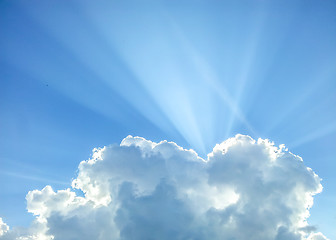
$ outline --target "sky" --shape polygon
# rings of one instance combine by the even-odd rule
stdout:
[[[0,8],[0,237],[2,221],[12,228],[16,226],[31,229],[30,225],[37,216],[50,220],[50,233],[58,239],[67,239],[57,231],[63,227],[51,225],[62,216],[81,216],[68,214],[78,207],[61,213],[56,206],[47,202],[37,203],[53,210],[42,212],[35,207],[34,194],[49,197],[59,194],[69,196],[75,193],[84,204],[83,214],[96,214],[86,202],[90,200],[105,207],[114,205],[108,200],[111,195],[120,200],[120,209],[106,216],[116,217],[113,227],[122,233],[122,229],[139,228],[138,223],[129,223],[127,212],[134,211],[172,191],[181,201],[159,202],[168,206],[177,206],[185,216],[185,221],[194,216],[215,217],[214,212],[197,212],[184,206],[198,203],[205,208],[211,206],[219,212],[232,204],[251,212],[261,208],[258,204],[252,206],[254,193],[248,191],[245,185],[227,172],[227,178],[216,177],[218,173],[212,166],[225,157],[217,156],[215,146],[225,141],[231,148],[233,160],[236,152],[243,151],[251,165],[246,175],[257,181],[255,151],[249,149],[273,149],[272,144],[259,142],[258,138],[270,140],[276,146],[284,144],[293,155],[280,147],[275,158],[283,159],[282,154],[298,163],[297,156],[322,179],[323,190],[320,194],[319,181],[308,171],[283,163],[291,181],[277,177],[271,181],[287,187],[294,183],[303,186],[300,191],[294,188],[291,193],[316,193],[308,222],[317,232],[321,232],[329,239],[336,239],[336,177],[334,171],[336,164],[336,1],[261,0],[255,1],[128,1],[95,1],[35,0],[31,1],[1,0]],[[107,175],[95,168],[91,169],[80,161],[94,158],[92,149],[112,145],[116,147],[106,148],[106,170],[115,167],[126,174],[121,182],[132,182],[131,186],[120,187],[118,194],[103,191],[103,199],[90,195],[91,188],[83,183],[87,172]],[[186,169],[193,172],[181,179],[181,187],[169,182],[178,179],[170,170],[148,169],[148,180],[135,176],[145,165],[141,165],[129,172],[122,169],[123,164],[111,161],[110,153],[117,159],[131,157],[134,150],[134,158],[147,159],[146,164],[156,163],[151,156],[159,151],[163,159],[171,159],[171,155],[187,152],[201,165],[211,156],[209,162],[202,171],[193,165],[189,167],[189,155],[178,158],[184,163],[179,167],[167,165],[167,169]],[[268,239],[274,235],[277,239],[288,238],[290,232],[299,229],[300,225],[287,223],[281,231],[269,230],[270,235],[258,237]],[[207,199],[192,195],[192,204],[179,196],[199,187],[219,198]],[[163,139],[172,142],[174,149],[149,151],[144,145],[154,142],[149,148],[155,149]],[[212,189],[223,190],[232,201],[219,206],[221,194]],[[200,174],[200,186],[186,184],[195,179],[196,174]],[[215,237],[223,238],[215,223],[212,232]],[[246,166],[229,161],[227,166],[233,169]],[[220,185],[223,181],[236,187],[235,191]],[[202,221],[189,226],[191,230],[196,226],[206,228]],[[265,174],[273,171],[266,166],[258,170]],[[128,135],[144,137],[129,142]],[[229,226],[226,231],[233,235],[238,231]],[[134,239],[125,232],[119,239]],[[271,154],[260,158],[272,162]],[[191,231],[184,234],[181,239],[196,233]],[[121,156],[119,149],[131,149]],[[166,182],[157,180],[157,176],[168,178]],[[238,213],[232,209],[231,216],[238,218]],[[97,182],[103,182],[107,179],[97,177]],[[300,205],[296,202],[290,206],[294,209]],[[280,170],[275,170],[275,176],[280,176]],[[225,169],[224,165],[218,164],[218,169]],[[69,192],[56,192],[69,188]],[[245,223],[242,228],[253,227]],[[248,203],[242,204],[245,195]],[[43,224],[36,228],[46,229]],[[138,146],[139,139],[145,143]],[[302,198],[308,205],[309,199]],[[156,186],[148,184],[153,180]],[[264,194],[256,190],[256,195]],[[241,220],[250,223],[249,219]]]

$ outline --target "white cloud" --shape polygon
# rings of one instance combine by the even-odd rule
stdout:
[[[4,223],[2,218],[0,216],[0,236],[4,235],[9,229],[8,225],[5,223]]]
[[[328,240],[322,233],[318,232],[319,233],[314,233],[309,236],[308,240]]]
[[[327,239],[320,233],[310,233],[314,227],[309,226],[306,221],[309,216],[309,210],[313,203],[313,196],[322,190],[319,177],[309,168],[305,166],[301,158],[289,152],[282,145],[278,148],[267,140],[254,140],[248,136],[239,135],[217,145],[209,155],[207,160],[203,160],[192,150],[183,149],[174,143],[165,141],[156,143],[137,137],[128,136],[120,144],[94,149],[92,159],[80,163],[78,174],[72,185],[73,189],[54,191],[49,185],[41,190],[34,190],[27,194],[27,209],[37,217],[31,228],[26,230],[14,229],[9,232],[4,223],[0,222],[1,230],[0,239],[52,239],[59,240],[82,239],[102,239],[183,239],[290,240],[316,240]],[[85,196],[76,195],[74,188],[81,190]]]

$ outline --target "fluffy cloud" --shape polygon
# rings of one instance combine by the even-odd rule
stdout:
[[[309,240],[323,240],[328,239],[321,233],[314,233],[310,235],[308,239]]]
[[[276,147],[269,141],[260,139],[256,141],[248,136],[238,135],[216,146],[205,161],[192,150],[186,150],[171,142],[164,141],[156,143],[137,137],[128,136],[120,144],[94,149],[92,158],[80,163],[77,178],[73,180],[72,189],[54,191],[49,185],[41,190],[34,190],[27,194],[27,210],[37,217],[31,228],[27,230],[14,229],[8,232],[8,226],[0,221],[0,239],[43,239],[47,240],[94,239],[98,240],[115,239],[174,239],[273,240],[327,240],[322,233],[310,233],[314,228],[308,225],[309,210],[313,203],[313,196],[322,190],[319,177],[309,168],[305,166],[301,158],[287,151],[284,146]],[[83,195],[76,194],[75,189],[82,191]]]
[[[4,223],[2,218],[0,218],[0,236],[4,235],[9,229],[8,225],[5,223]]]

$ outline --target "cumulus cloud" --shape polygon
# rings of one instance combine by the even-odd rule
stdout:
[[[9,229],[8,225],[5,223],[4,223],[2,218],[0,216],[0,236],[4,235]]]
[[[308,239],[309,240],[326,240],[327,238],[321,233],[314,233],[310,235]]]
[[[139,137],[128,136],[120,144],[94,149],[92,158],[79,164],[77,177],[72,181],[72,188],[55,191],[49,185],[41,190],[35,190],[28,193],[26,198],[28,211],[37,217],[30,229],[22,230],[9,230],[7,225],[0,221],[0,239],[48,239],[61,240],[80,239],[84,240],[129,239],[170,239],[273,240],[327,240],[322,233],[310,233],[316,229],[308,225],[309,210],[313,204],[313,196],[322,190],[320,179],[311,169],[306,167],[300,157],[291,153],[283,146],[277,147],[270,141],[260,139],[256,141],[248,136],[238,135],[215,146],[206,160],[199,157],[195,151],[183,149],[173,142],[164,141],[155,143]],[[78,195],[75,190],[83,191],[83,195]]]

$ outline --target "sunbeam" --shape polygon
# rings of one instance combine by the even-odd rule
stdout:
[[[335,2],[331,0],[318,2],[301,0],[265,1],[172,1],[48,0],[2,0],[0,4],[0,168],[1,181],[0,192],[0,239],[16,240],[21,239],[58,240],[83,239],[149,239],[148,234],[154,239],[190,239],[285,240],[289,239],[312,240],[336,239],[332,225],[336,224],[330,213],[331,204],[321,204],[326,199],[336,199],[335,157],[334,144],[336,140],[336,84],[335,80],[336,40]],[[37,216],[32,228],[15,228],[21,224],[15,216],[23,215],[23,225],[28,226],[31,212]],[[317,198],[313,211],[309,212],[314,195],[322,190],[319,177],[323,178],[324,193]],[[27,193],[27,208],[30,213],[25,212],[24,197]],[[71,185],[63,179],[74,179]],[[48,184],[58,188],[54,190]]]
[[[332,124],[327,124],[321,128],[304,136],[289,144],[290,147],[291,145],[291,148],[296,148],[301,146],[306,143],[314,141],[327,135],[335,133],[336,129],[336,123],[330,123]]]
[[[52,23],[44,22],[38,19],[38,23],[43,26],[38,34],[55,42],[55,46],[58,46],[57,53],[63,53],[62,59],[58,59],[64,64],[60,69],[60,64],[40,61],[47,52],[54,55],[56,51],[45,50],[44,55],[39,56],[34,65],[27,65],[25,59],[21,59],[22,63],[13,61],[12,64],[20,68],[38,80],[46,84],[47,83],[50,88],[54,88],[83,105],[111,119],[116,119],[121,122],[130,121],[125,116],[124,110],[142,115],[167,134],[174,135],[179,134],[176,130],[176,126],[171,123],[169,118],[163,114],[162,108],[158,107],[157,103],[146,91],[142,85],[113,50],[111,45],[105,42],[105,38],[101,37],[93,27],[89,30],[96,33],[93,40],[82,41],[81,45],[75,44],[74,39],[67,39],[67,28],[58,29],[52,28]],[[82,16],[81,23],[85,22],[88,27],[92,24]],[[100,43],[95,45],[95,49],[91,49],[92,41]],[[87,35],[84,31],[83,35],[78,35],[82,39],[86,39]],[[69,79],[66,85],[58,79]],[[73,27],[77,29],[82,24],[74,23]],[[71,62],[72,71],[70,71],[67,62]],[[82,46],[91,51],[81,51]],[[53,79],[45,75],[47,72],[53,76]],[[45,32],[44,29],[53,29],[54,31]],[[127,104],[135,109],[129,111]],[[72,16],[67,16],[71,19],[67,21],[72,22]],[[33,12],[30,16],[37,16]],[[50,39],[50,35],[55,37]],[[44,71],[39,71],[42,67]],[[79,71],[74,71],[77,67]]]
[[[238,88],[234,95],[234,99],[238,107],[243,99],[244,92],[245,93],[248,82],[250,80],[253,73],[254,64],[258,59],[258,50],[262,33],[263,26],[266,20],[266,16],[265,15],[266,11],[261,11],[257,14],[255,21],[252,25],[253,26],[249,34],[248,38],[248,42],[246,45],[245,54],[242,59],[241,68],[238,75],[236,79]],[[228,137],[233,133],[231,132],[237,116],[232,112],[228,119],[227,129],[225,135]],[[251,133],[255,135],[258,135],[254,129],[252,128],[251,124],[247,122],[246,124]]]
[[[67,186],[69,185],[71,181],[69,180],[68,182],[57,180],[50,178],[46,178],[34,175],[29,175],[25,173],[15,172],[4,171],[0,170],[0,174],[3,175],[7,175],[11,177],[18,178],[20,178],[28,180],[36,181],[45,183],[46,182],[52,183],[54,184],[58,184],[63,186]]]
[[[265,130],[266,133],[270,133],[274,130],[281,126],[281,124],[285,122],[286,119],[291,117],[293,112],[306,103],[309,98],[313,96],[323,85],[334,78],[336,73],[333,64],[327,65],[329,66],[323,65],[323,70],[319,70],[314,76],[310,76],[312,80],[308,79],[306,81],[308,84],[299,93],[295,95],[295,99],[293,100],[292,104],[285,108],[283,111],[279,112],[281,115],[276,117],[271,123]]]

